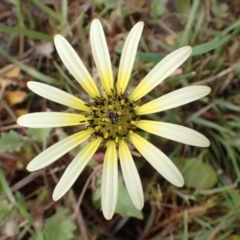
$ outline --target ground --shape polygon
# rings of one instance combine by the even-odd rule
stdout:
[[[240,101],[239,33],[240,29],[239,10],[239,1],[217,0],[182,0],[122,1],[34,0],[2,0],[0,10],[0,123],[1,131],[0,150],[0,240],[11,239],[51,240],[92,239],[139,239],[187,239],[202,240],[219,239],[240,240],[240,193],[239,189],[240,171],[240,123],[239,119]],[[27,164],[42,150],[79,129],[75,127],[48,129],[30,129],[17,126],[16,119],[27,112],[62,111],[73,111],[38,96],[28,89],[26,83],[31,80],[43,82],[67,91],[84,100],[88,100],[88,96],[68,72],[59,58],[53,44],[53,36],[60,33],[67,38],[82,59],[95,80],[99,81],[93,60],[89,43],[89,28],[93,18],[98,18],[104,27],[113,66],[114,73],[116,77],[122,46],[126,35],[136,22],[143,21],[144,27],[130,83],[128,88],[130,92],[163,56],[182,46],[189,45],[193,47],[193,55],[165,81],[154,89],[142,102],[149,100],[185,86],[204,85],[211,87],[212,92],[204,98],[183,106],[160,113],[149,115],[150,119],[179,124],[197,130],[207,137],[212,145],[208,148],[192,147],[148,134],[143,135],[171,158],[181,171],[185,180],[184,188],[175,188],[159,175],[141,156],[134,148],[131,150],[140,174],[144,190],[145,204],[142,212],[136,210],[131,204],[120,174],[119,198],[117,212],[111,221],[105,220],[100,209],[100,186],[104,148],[99,149],[72,188],[62,199],[56,202],[52,201],[52,193],[65,168],[82,147],[78,147],[51,165],[39,171],[30,173],[26,169]]]

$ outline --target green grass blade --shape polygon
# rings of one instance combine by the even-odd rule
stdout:
[[[58,81],[55,79],[51,77],[41,73],[35,69],[31,67],[28,66],[20,61],[19,61],[13,57],[9,55],[6,51],[1,48],[0,49],[0,53],[10,61],[20,67],[21,69],[22,70],[28,74],[33,77],[33,78],[46,83],[54,85],[59,85]]]
[[[23,28],[14,27],[6,26],[2,24],[0,24],[0,32],[11,33],[9,34],[23,35],[31,39],[35,39],[47,41],[53,41],[53,37],[49,35],[36,31]]]

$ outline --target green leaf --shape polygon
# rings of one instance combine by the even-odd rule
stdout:
[[[206,43],[201,44],[193,47],[193,50],[191,56],[194,56],[203,54],[216,49],[225,43],[229,40],[231,36],[226,36],[219,39],[215,39]],[[155,53],[148,53],[138,52],[138,55],[142,60],[150,62],[154,62],[156,63],[160,61],[166,56],[165,54]]]
[[[75,232],[76,227],[74,223],[69,217],[68,210],[65,208],[59,208],[56,214],[45,221],[45,225],[44,226],[43,231],[45,238],[43,239],[48,240],[54,240],[52,239],[61,240],[69,240],[73,239],[74,235],[74,230]]]
[[[13,27],[7,26],[0,24],[0,31],[3,32],[13,34],[19,35],[23,35],[31,39],[35,39],[47,41],[53,41],[53,37],[49,35],[36,31],[27,29],[25,28]]]
[[[134,206],[126,188],[123,183],[122,179],[119,179],[118,186],[118,196],[116,208],[115,212],[121,214],[119,215],[133,217],[140,219],[143,219],[143,215],[141,211],[140,211]]]
[[[225,43],[230,39],[230,36],[227,36],[223,37],[219,39],[215,39],[206,43],[201,44],[194,47],[193,48],[192,54],[191,55],[193,56],[203,54],[216,49]]]
[[[236,240],[240,240],[240,235],[231,235],[231,238],[228,239]]]
[[[3,132],[0,139],[0,153],[7,152],[19,152],[23,147],[26,142],[21,139],[17,132],[16,132],[12,130],[8,132]]]
[[[33,221],[33,220],[32,216],[28,213],[26,207],[25,208],[24,203],[25,205],[23,197],[21,197],[20,193],[15,195],[17,199],[15,199],[15,197],[12,192],[8,182],[3,171],[2,171],[0,167],[0,187],[1,185],[5,194],[6,194],[8,198],[11,202],[18,210],[21,216],[22,216],[30,222],[28,223],[32,223]]]
[[[206,43],[201,44],[193,47],[193,50],[191,56],[193,56],[203,54],[216,49],[220,47],[221,45],[225,44],[229,41],[234,38],[234,36],[240,32],[240,25],[237,27],[236,27],[232,33],[226,36],[219,37],[215,39]],[[167,54],[155,53],[147,53],[139,52],[138,50],[138,54],[139,58],[145,61],[151,62],[155,62],[156,63],[162,60],[166,55]],[[115,47],[115,51],[119,53],[121,51],[120,47],[116,48]]]
[[[115,212],[118,213],[123,216],[134,217],[139,219],[143,219],[143,215],[141,211],[140,211],[134,206],[125,186],[124,186],[122,178],[119,177],[118,184],[118,196],[117,203],[116,207]],[[100,205],[101,197],[101,177],[99,177],[96,182],[97,187],[95,191],[93,193],[92,199],[95,206],[99,208],[100,208],[101,204]]]
[[[0,202],[0,222],[3,222],[3,219],[6,218],[9,220],[9,218],[10,220],[12,215],[11,213],[13,209],[13,205],[8,202],[7,200],[3,199]]]
[[[159,3],[159,0],[153,0],[150,6],[150,15],[152,18],[156,18],[163,15],[166,10],[165,8],[166,0],[160,2],[162,3]]]
[[[43,235],[40,231],[38,231],[29,239],[32,240],[44,240],[44,236]]]
[[[197,189],[208,189],[212,187],[216,184],[217,180],[217,175],[215,171],[211,166],[209,163],[206,163],[199,159],[186,160],[186,158],[183,163],[182,174],[184,178],[186,187],[189,187]]]
[[[239,26],[234,29],[234,30],[230,35],[221,37],[222,38],[213,39],[213,40],[203,44],[201,44],[197,46],[193,47],[193,51],[191,55],[193,56],[195,55],[199,55],[208,52],[212,50],[214,50],[218,48],[222,45],[225,44],[233,38],[234,38],[235,35],[240,32],[240,26]]]
[[[6,50],[0,47],[0,54],[4,56],[6,58],[11,62],[20,67],[21,69],[22,70],[35,79],[39,80],[40,81],[47,83],[51,85],[57,86],[61,85],[61,81],[58,80],[53,78],[50,76],[44,74],[36,70],[36,69],[29,66],[23,63],[23,61],[19,61],[15,58],[10,55]],[[1,32],[1,28],[0,30]]]
[[[93,204],[98,208],[100,208],[101,204],[100,202],[101,200],[101,177],[98,177],[96,180],[96,190],[93,192],[92,197]]]
[[[54,11],[43,2],[45,1],[37,0],[31,0],[36,6],[48,15],[50,19],[53,19],[60,20],[60,15],[56,12]]]
[[[32,139],[41,143],[46,142],[49,137],[51,130],[51,128],[29,128],[27,131],[27,132],[31,137]]]
[[[149,53],[139,52],[137,53],[139,58],[147,62],[153,62],[157,63],[163,59],[166,55],[167,54],[155,53]]]

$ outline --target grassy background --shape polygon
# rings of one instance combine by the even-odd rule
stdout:
[[[51,240],[90,239],[191,239],[202,240],[219,239],[240,240],[240,193],[239,189],[240,171],[240,123],[239,119],[240,101],[240,68],[239,61],[240,45],[239,38],[240,15],[239,0],[175,0],[129,1],[97,0],[93,1],[63,0],[1,0],[0,5],[0,118],[1,124],[0,153],[0,240],[11,239]],[[89,26],[93,18],[100,19],[106,34],[115,76],[117,72],[122,45],[127,34],[134,24],[139,21],[144,21],[145,25],[129,86],[129,92],[163,56],[181,46],[190,45],[194,49],[191,57],[162,84],[156,87],[143,102],[184,86],[195,85],[209,85],[212,89],[211,95],[182,107],[149,116],[152,119],[179,124],[193,128],[202,133],[211,140],[211,147],[204,149],[192,147],[143,133],[146,137],[170,157],[182,172],[186,183],[182,189],[176,188],[163,179],[138,153],[132,150],[142,180],[145,196],[145,206],[141,213],[132,206],[120,175],[119,197],[117,212],[111,221],[104,220],[100,207],[100,187],[103,152],[98,152],[76,182],[71,190],[58,202],[53,202],[51,195],[56,184],[68,164],[82,146],[75,149],[50,166],[38,172],[29,173],[24,169],[30,160],[48,146],[78,130],[77,128],[37,129],[24,129],[15,124],[17,117],[27,112],[48,111],[74,111],[44,99],[29,91],[26,86],[26,81],[33,80],[48,83],[86,100],[87,96],[63,66],[54,48],[52,40],[54,35],[59,33],[66,37],[76,50],[92,75],[97,80],[97,72],[92,57],[89,42]]]

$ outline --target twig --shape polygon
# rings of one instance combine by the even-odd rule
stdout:
[[[92,172],[88,178],[83,188],[83,190],[82,190],[77,203],[78,208],[80,207],[83,197],[86,191],[88,186],[89,186],[90,182],[95,174],[97,173],[95,172],[99,170],[98,169],[102,168],[102,164],[98,166],[92,171]]]
[[[235,64],[232,66],[226,69],[214,76],[200,81],[194,83],[191,85],[197,85],[204,84],[212,82],[225,75],[231,72],[238,66],[239,66],[239,63]]]
[[[83,218],[82,213],[78,205],[74,196],[72,197],[73,203],[73,207],[74,211],[77,221],[78,226],[80,230],[81,234],[83,240],[89,240],[89,238],[86,226]]]
[[[13,110],[12,110],[6,101],[2,99],[1,102],[2,104],[9,114],[14,120],[15,122],[17,119],[17,117]]]
[[[12,186],[11,189],[13,192],[17,191],[26,185],[31,182],[37,177],[40,175],[41,175],[41,171],[37,171],[39,172],[35,172],[30,174],[26,177],[22,179]]]
[[[14,124],[12,125],[1,127],[1,129],[0,131],[3,131],[1,132],[6,131],[12,129],[22,128],[23,127],[17,124]]]

